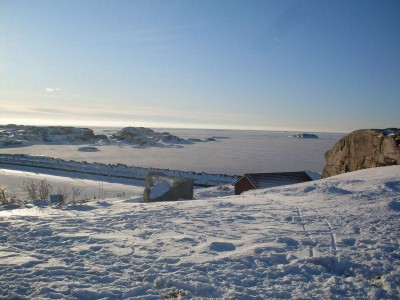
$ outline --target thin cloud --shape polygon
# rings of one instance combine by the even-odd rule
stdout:
[[[69,112],[65,110],[61,109],[51,108],[32,108],[30,109],[34,112],[44,113],[57,114],[68,114]]]
[[[53,93],[61,91],[61,88],[56,88],[48,87],[44,90],[49,93]]]

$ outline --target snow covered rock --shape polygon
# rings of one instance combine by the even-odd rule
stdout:
[[[118,140],[141,146],[153,146],[158,144],[167,143],[171,144],[184,142],[184,140],[176,136],[174,136],[166,132],[161,133],[153,131],[152,129],[143,127],[126,127],[117,132],[112,135],[112,138]]]
[[[146,177],[146,187],[144,191],[143,197],[143,201],[146,202],[171,201],[175,201],[181,199],[185,199],[189,200],[193,199],[193,190],[194,180],[186,178],[169,176],[163,173],[159,172],[149,172]]]
[[[326,152],[325,157],[326,161],[326,165],[323,171],[322,177],[324,178],[344,173],[367,168],[383,166],[396,165],[400,164],[400,129],[391,128],[389,129],[372,129],[358,130],[351,133],[344,137],[335,144],[333,148]]]
[[[8,125],[0,125],[0,147],[7,147],[28,146],[34,144],[89,144],[100,145],[119,144],[117,145],[126,144],[142,147],[159,146],[171,146],[183,144],[191,144],[201,142],[217,141],[213,138],[198,139],[196,138],[182,138],[171,134],[167,132],[156,132],[150,128],[140,127],[126,127],[112,134],[94,134],[94,130],[87,128],[83,128],[59,126],[30,126],[10,124]]]
[[[6,146],[21,145],[40,143],[56,143],[61,144],[79,142],[77,143],[88,142],[93,142],[97,140],[97,137],[91,129],[87,128],[83,128],[59,126],[30,126],[9,124],[9,125],[0,125],[0,145]]]
[[[168,145],[185,144],[190,144],[200,142],[216,141],[212,138],[200,139],[196,139],[192,138],[186,139],[173,135],[168,132],[157,132],[149,128],[141,127],[126,127],[113,134],[110,138],[115,141],[126,142],[134,145],[143,147]]]

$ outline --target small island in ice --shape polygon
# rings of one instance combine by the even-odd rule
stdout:
[[[78,151],[85,152],[96,152],[100,151],[97,147],[89,146],[85,147],[82,147],[78,148]]]
[[[192,138],[186,139],[173,135],[168,132],[156,132],[150,128],[140,127],[126,127],[115,133],[110,136],[109,140],[112,142],[123,142],[138,146],[159,146],[166,145],[189,144],[198,142],[215,141],[213,138],[199,139]]]
[[[308,133],[302,133],[298,134],[294,134],[288,137],[295,138],[300,138],[304,139],[302,138],[309,139],[317,139],[318,137],[317,135]]]

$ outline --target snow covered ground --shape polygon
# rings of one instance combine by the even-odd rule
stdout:
[[[115,180],[119,181],[119,177],[134,181],[141,180],[145,180],[146,176],[149,172],[161,172],[167,175],[178,177],[183,177],[193,179],[196,186],[212,186],[226,184],[236,181],[239,177],[225,174],[212,174],[201,172],[202,173],[166,169],[146,168],[133,166],[129,166],[121,164],[109,165],[111,164],[92,163],[70,160],[68,161],[40,155],[40,156],[0,154],[0,167],[22,170],[30,170],[37,171],[41,173],[64,172],[72,172],[78,176],[86,174],[91,178],[93,177],[101,180]],[[99,179],[99,175],[103,175],[103,179]]]
[[[0,211],[1,242],[0,251],[0,297],[24,299],[41,298],[64,299],[202,299],[206,298],[243,299],[379,299],[398,299],[400,295],[400,252],[399,248],[400,202],[400,165],[353,172],[322,180],[290,186],[249,192],[243,195],[184,202],[143,204],[121,199],[94,202],[63,210],[49,207],[36,207]],[[217,188],[209,188],[210,194],[218,192]]]
[[[127,199],[128,196],[130,202],[140,202],[142,199],[145,181],[122,178],[98,176],[81,173],[65,172],[65,171],[27,167],[18,167],[21,169],[15,170],[2,168],[0,163],[0,187],[5,187],[8,194],[23,197],[24,193],[21,187],[24,182],[32,182],[37,183],[44,179],[51,184],[54,192],[65,187],[70,190],[73,186],[81,189],[81,194],[82,198],[93,198],[100,199],[104,197],[113,198],[122,198]],[[208,188],[194,188],[194,199],[202,199],[232,195],[235,193],[232,185],[222,185]]]
[[[51,184],[54,193],[59,189],[67,188],[69,190],[73,187],[81,188],[81,198],[101,198],[102,196],[114,198],[122,194],[128,197],[142,197],[143,189],[144,182],[140,180],[136,180],[119,178],[110,179],[110,181],[104,181],[104,177],[100,176],[87,175],[78,173],[65,172],[53,170],[47,170],[50,174],[37,173],[44,170],[43,169],[25,168],[27,170],[15,170],[0,168],[0,187],[5,187],[9,194],[17,195],[23,198],[22,186],[24,182],[32,182],[37,183],[42,180],[45,180]],[[99,193],[99,185],[100,187],[100,196]]]

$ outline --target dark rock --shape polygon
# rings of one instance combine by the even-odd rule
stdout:
[[[99,152],[100,150],[96,147],[90,146],[86,146],[88,147],[82,147],[78,148],[78,151],[85,152]]]
[[[193,190],[194,180],[180,177],[175,177],[166,175],[160,172],[149,172],[146,177],[146,185],[143,196],[143,201],[146,202],[171,201],[176,201],[180,199],[184,199],[189,200],[193,199]]]
[[[318,139],[318,136],[314,134],[306,133],[303,133],[299,134],[295,134],[289,137],[296,138],[312,139]]]

